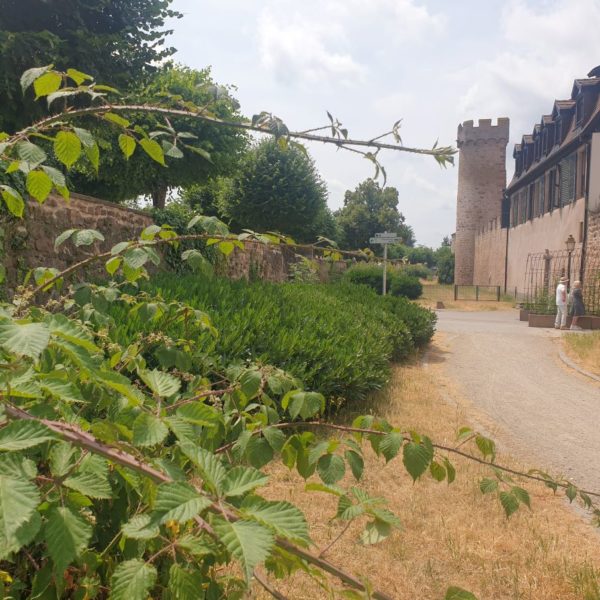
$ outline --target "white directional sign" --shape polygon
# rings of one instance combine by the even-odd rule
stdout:
[[[396,233],[391,233],[385,232],[383,233],[376,233],[375,236],[370,238],[369,243],[372,244],[378,244],[383,245],[383,276],[382,289],[383,295],[386,295],[387,287],[387,245],[398,243],[401,241]]]
[[[397,243],[401,240],[396,236],[394,237],[373,237],[369,239],[369,243],[372,244],[392,244]]]

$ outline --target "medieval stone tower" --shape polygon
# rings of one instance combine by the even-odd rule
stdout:
[[[509,137],[509,118],[498,118],[497,125],[492,125],[491,119],[480,119],[477,127],[472,121],[466,121],[458,127],[457,143],[459,154],[456,233],[454,244],[455,256],[455,283],[459,285],[468,285],[484,283],[473,281],[476,235],[481,228],[495,218],[500,222],[501,216],[503,192],[506,186],[506,148]]]

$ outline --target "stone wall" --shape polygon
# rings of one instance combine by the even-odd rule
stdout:
[[[83,259],[91,251],[90,247],[76,248],[68,242],[55,251],[54,242],[58,235],[68,229],[96,229],[104,235],[105,241],[94,244],[93,251],[101,252],[109,249],[118,242],[138,238],[142,230],[153,223],[151,216],[144,212],[83,195],[73,194],[69,202],[53,194],[42,205],[32,200],[28,201],[25,219],[12,222],[1,230],[4,234],[4,264],[7,271],[7,290],[10,295],[18,283],[22,282],[27,271],[38,266],[53,267],[62,270]],[[222,275],[235,279],[259,279],[275,282],[286,281],[289,277],[291,264],[299,260],[294,251],[286,246],[267,245],[256,242],[247,242],[244,252],[236,248],[230,256],[220,262],[218,270]],[[345,270],[347,264],[342,261],[334,263],[318,260],[318,275],[321,281],[329,280],[332,274]]]
[[[475,270],[475,245],[478,232],[491,221],[500,220],[503,193],[506,183],[506,148],[509,136],[509,119],[499,118],[496,125],[492,125],[491,119],[480,119],[477,126],[471,121],[466,121],[458,127],[457,142],[459,153],[456,234],[454,246],[455,256],[455,282],[460,285],[468,285],[480,283],[474,280]]]

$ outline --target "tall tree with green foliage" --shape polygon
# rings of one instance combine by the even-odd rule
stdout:
[[[327,189],[312,160],[304,149],[295,143],[283,148],[279,142],[267,139],[254,147],[244,158],[223,203],[224,214],[235,230],[244,227],[263,232],[268,231],[284,232],[298,241],[314,241],[319,234],[328,237],[334,234],[335,228],[332,216],[327,206]]]
[[[361,249],[369,246],[369,238],[379,232],[388,232],[397,233],[404,244],[410,246],[414,245],[414,234],[412,228],[405,223],[405,217],[398,211],[399,194],[397,189],[393,187],[382,188],[379,183],[370,178],[358,185],[354,191],[346,191],[344,199],[344,206],[334,214],[341,231],[344,246],[350,249]]]
[[[146,115],[137,121],[149,130],[155,130],[152,139],[161,144],[168,168],[155,168],[155,163],[146,153],[137,151],[127,158],[114,142],[112,123],[101,124],[94,132],[101,138],[102,156],[98,175],[88,169],[80,170],[73,179],[74,187],[79,191],[115,201],[119,201],[143,195],[151,196],[154,208],[163,208],[169,190],[176,187],[183,187],[205,182],[208,178],[231,173],[247,144],[247,137],[240,129],[222,127],[187,117],[172,116],[168,118],[152,115]],[[210,69],[197,70],[169,63],[150,76],[147,83],[131,93],[129,97],[134,104],[148,104],[160,99],[162,105],[175,109],[188,109],[203,105],[215,117],[226,120],[240,120],[239,105],[230,95],[227,88],[215,84],[211,77]],[[170,139],[173,131],[185,131],[185,137],[180,140],[194,146],[194,152],[183,152],[181,145],[174,145]]]
[[[156,68],[156,64],[174,53],[175,49],[168,46],[165,39],[172,32],[165,28],[166,19],[182,15],[170,8],[171,0],[3,0],[0,16],[0,131],[12,132],[31,122],[32,115],[40,117],[47,112],[46,102],[34,102],[33,97],[23,97],[18,79],[26,69],[52,63],[62,70],[85,64],[85,70],[98,81],[107,82],[124,90]],[[59,112],[65,105],[57,102],[52,107]]]

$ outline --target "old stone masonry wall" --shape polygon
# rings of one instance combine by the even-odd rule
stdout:
[[[108,250],[118,242],[138,238],[142,230],[153,223],[152,217],[144,212],[87,196],[74,194],[68,202],[59,196],[51,195],[42,205],[32,200],[28,201],[25,218],[4,223],[0,230],[0,243],[3,243],[4,255],[0,261],[6,268],[7,292],[11,295],[30,269],[42,266],[62,270],[86,257],[91,251],[100,252]],[[275,282],[286,281],[289,277],[290,265],[299,259],[291,249],[249,242],[244,251],[237,249],[229,256],[218,264],[218,273],[233,279],[259,279]],[[58,250],[53,249],[56,236],[68,229],[95,229],[101,232],[106,239],[102,242],[97,242],[92,249],[88,247],[76,248],[70,243],[63,244]],[[323,263],[319,271],[320,279],[326,279],[330,270],[339,271],[345,269],[345,263],[332,265]]]

